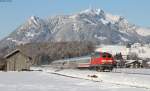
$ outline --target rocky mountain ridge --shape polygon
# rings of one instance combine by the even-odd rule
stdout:
[[[133,24],[130,24],[124,17],[120,16],[113,15],[105,12],[101,9],[87,9],[76,14],[68,15],[51,16],[45,19],[41,19],[41,18],[35,16],[31,16],[25,23],[18,27],[18,28],[5,38],[0,41],[0,47],[5,47],[7,46],[12,47],[18,45],[29,43],[45,42],[54,41],[58,42],[67,41],[92,41],[98,44],[118,44],[133,43],[137,42],[144,43],[149,43],[150,41],[150,29],[144,28],[139,27]]]

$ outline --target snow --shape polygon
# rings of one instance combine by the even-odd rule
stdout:
[[[68,69],[66,69],[60,70],[51,68],[50,65],[39,67],[31,67],[31,69],[36,70],[43,70],[41,71],[21,72],[0,72],[0,87],[1,91],[149,91],[150,89],[150,84],[149,79],[150,81],[150,76],[148,75],[131,74],[121,73],[101,72],[92,71],[88,70]],[[150,74],[150,70],[146,69],[141,69],[143,70],[138,69],[137,72],[149,72]],[[94,78],[92,77],[92,75],[96,75],[98,77]],[[127,71],[132,72],[130,69],[124,69]],[[118,71],[116,70],[115,70],[116,72]]]
[[[86,18],[83,20],[93,25],[96,25],[96,23]]]
[[[7,38],[7,40],[14,42],[18,45],[22,44],[26,44],[28,42],[23,41],[19,41],[12,38]]]
[[[143,88],[139,88],[122,85],[118,85],[110,83],[96,82],[88,80],[73,78],[62,76],[61,76],[54,74],[43,72],[0,72],[0,87],[1,91],[121,91],[148,91],[148,89]]]
[[[60,75],[74,77],[80,79],[84,79],[88,80],[95,81],[102,83],[107,83],[117,85],[125,86],[129,86],[131,89],[132,87],[141,88],[150,89],[150,84],[149,79],[150,81],[150,77],[149,75],[139,74],[128,74],[123,72],[119,73],[105,72],[99,72],[86,70],[70,69],[57,70],[53,71],[55,70],[50,70],[49,67],[47,69],[43,68],[45,72],[54,73]],[[150,69],[146,70],[148,69],[142,69],[142,70],[138,69],[138,70],[135,71],[138,72],[142,72],[143,70],[143,73],[146,72],[150,72]],[[97,76],[97,78],[93,78],[90,76],[95,75]],[[128,70],[130,72],[131,72],[130,69],[125,69]],[[116,70],[114,70],[114,72],[119,72]],[[132,91],[134,91],[133,89]]]
[[[90,91],[94,90],[96,91],[100,90],[99,85],[99,83],[96,83],[84,80],[74,79],[66,77],[60,76],[43,72],[0,72],[0,78],[1,82],[0,83],[0,87],[1,91],[78,91]]]
[[[36,35],[30,32],[26,32],[26,36],[29,37],[34,37]]]
[[[12,40],[14,38],[7,38],[7,40]]]
[[[104,20],[102,17],[101,19],[102,23],[104,24],[108,24],[109,22],[110,21]]]
[[[100,9],[96,9],[95,12],[98,16],[100,14],[102,10]]]
[[[103,40],[107,39],[107,37],[102,36],[98,36],[97,33],[94,37],[98,39]]]
[[[120,35],[121,40],[126,41],[130,41],[128,39]]]
[[[32,16],[30,17],[31,21],[32,22],[37,25],[38,25],[40,20],[39,19],[38,17]]]
[[[137,28],[136,31],[139,35],[145,36],[149,36],[150,34],[150,29],[146,28],[148,29],[144,28]]]
[[[121,84],[133,86],[138,87],[150,88],[150,84],[149,79],[150,81],[150,76],[148,75],[139,75],[137,74],[138,75],[134,74],[118,73],[103,73],[103,75],[100,75],[101,79],[103,79],[103,81],[112,83]]]
[[[78,27],[77,23],[73,23],[73,25],[72,26],[74,31],[79,31],[80,28]]]
[[[75,19],[79,16],[77,14],[69,16],[69,18],[76,20]]]
[[[85,13],[87,14],[98,15],[102,12],[104,12],[100,9],[96,9],[90,8],[85,10],[81,12],[80,13],[80,14]]]
[[[28,38],[34,38],[32,37],[40,35],[41,32],[42,32],[44,31],[39,32],[35,32],[37,31],[35,29],[31,29],[25,33],[25,36]]]
[[[137,60],[126,60],[126,63],[124,64],[128,64],[136,61]],[[139,61],[139,60],[138,59],[138,61]]]
[[[121,16],[117,16],[107,13],[106,16],[106,20],[107,20],[114,24],[114,23],[119,21],[120,17]]]

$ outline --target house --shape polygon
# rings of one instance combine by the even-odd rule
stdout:
[[[5,66],[6,69],[4,70],[9,71],[16,71],[29,70],[31,65],[32,65],[32,61],[31,63],[32,58],[26,55],[18,49],[15,50],[8,54],[4,57],[6,60],[6,68]]]
[[[116,65],[117,68],[124,68],[126,66],[125,63],[127,61],[123,60],[115,60],[117,64]]]
[[[126,60],[126,63],[125,64],[127,68],[141,68],[142,67],[142,63],[140,61],[136,60]]]

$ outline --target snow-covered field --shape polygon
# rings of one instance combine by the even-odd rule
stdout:
[[[66,76],[73,77],[80,79],[82,79],[96,82],[103,83],[107,83],[117,85],[126,86],[132,88],[132,87],[145,89],[150,90],[150,74],[149,76],[150,72],[150,69],[118,69],[112,72],[100,72],[85,70],[70,69],[66,69],[60,70],[54,69],[47,67],[43,67],[45,68],[38,68],[36,69],[40,69],[44,71],[45,72],[51,73],[54,74]],[[92,76],[95,75],[98,77],[94,78],[90,76]],[[115,72],[120,72],[118,73],[113,73]],[[33,69],[35,69],[34,67]],[[128,74],[129,73],[131,74]],[[133,73],[135,74],[132,74]]]
[[[54,72],[55,73],[64,75],[69,76],[80,78],[87,79],[95,81],[104,82],[116,84],[120,84],[124,85],[137,87],[142,88],[140,87],[145,88],[150,88],[150,75],[133,74],[121,73],[104,72],[99,72],[86,70],[63,70]],[[99,76],[96,78],[92,78],[88,76],[92,76],[93,75]]]
[[[135,77],[133,80],[133,75],[129,75],[117,73],[99,73],[94,71],[82,70],[63,70],[45,69],[41,68],[43,69],[43,71],[37,72],[0,72],[0,91],[150,91],[150,89],[148,88],[150,84],[148,80],[150,80],[150,77],[148,76],[134,75]],[[89,77],[96,74],[97,78]],[[142,84],[146,84],[141,86],[140,88],[139,83]],[[130,82],[135,82],[134,85]],[[138,79],[141,78],[143,79]]]

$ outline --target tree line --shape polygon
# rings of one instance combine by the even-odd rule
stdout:
[[[95,44],[93,42],[89,41],[72,41],[70,42],[58,42],[42,43],[31,43],[23,45],[17,46],[17,48],[21,49],[21,51],[25,53],[27,55],[31,57],[33,61],[33,64],[38,65],[44,64],[48,64],[55,60],[70,58],[83,56],[88,55],[92,52],[93,52],[95,48]]]

